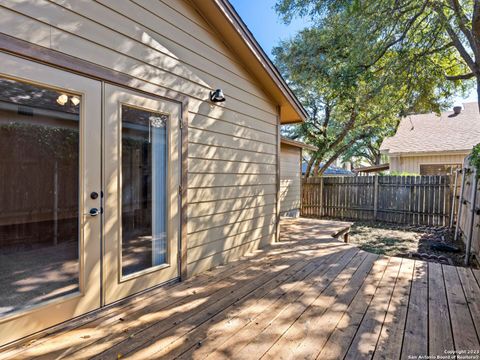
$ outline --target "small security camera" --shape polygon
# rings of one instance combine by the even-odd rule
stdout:
[[[226,100],[222,90],[221,89],[217,89],[215,90],[210,92],[210,100],[213,102],[223,102]]]

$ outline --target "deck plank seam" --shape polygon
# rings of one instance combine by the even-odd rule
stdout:
[[[478,344],[480,344],[480,337],[478,332],[477,327],[475,324],[475,317],[473,316],[471,307],[467,294],[465,290],[465,286],[461,280],[461,275],[460,277],[459,271],[457,267],[455,267],[455,270],[457,274],[465,301],[467,305],[468,312],[472,321],[477,339]],[[474,350],[472,349],[463,349],[466,350]]]
[[[381,327],[380,328],[379,334],[376,341],[375,346],[371,355],[371,359],[375,357],[375,353],[381,337],[382,331],[385,325],[385,321],[389,312],[393,297],[395,293],[395,290],[399,284],[399,278],[400,272],[405,261],[406,260],[402,258],[397,274],[393,288],[393,289],[390,296],[388,304],[387,309],[384,315]]]
[[[126,356],[130,354],[137,349],[141,347],[148,346],[147,344],[151,341],[149,339],[143,343],[131,349],[123,354],[121,355]],[[278,276],[280,272],[275,275],[268,273],[260,277],[262,281],[266,279],[272,279]],[[157,325],[157,323],[152,324],[146,328],[142,329],[138,332],[136,332],[135,337],[138,337],[143,332]],[[238,291],[247,287],[252,284],[250,282],[246,281],[241,287],[236,289]],[[206,311],[210,307],[214,306],[216,304],[211,304],[198,312],[194,314],[194,316],[200,313]],[[131,339],[126,339],[119,343],[119,344],[128,342]],[[279,260],[284,260],[283,258],[277,259],[282,263],[284,263]],[[281,270],[281,272],[285,271],[289,268]],[[252,281],[258,281],[258,278],[254,278],[256,279]],[[265,283],[263,282],[258,286],[261,286]],[[292,263],[296,259],[291,259]],[[113,348],[119,345],[118,344],[112,347]],[[182,322],[187,320],[187,319],[180,321]],[[217,314],[213,314],[214,317]],[[270,280],[266,280],[266,282]]]
[[[303,315],[306,312],[312,307],[313,303],[312,302],[299,316],[281,336],[274,341],[268,349],[262,354],[261,359],[263,359],[266,355],[283,337],[290,329]],[[351,275],[350,279],[352,278],[366,260],[368,258],[368,254],[362,254],[363,257],[359,264],[356,267],[354,271]],[[347,268],[355,259],[354,256],[345,267],[333,280],[325,290],[327,290],[331,285],[335,283],[335,281]],[[351,282],[347,281],[343,284],[342,288],[337,291],[334,298],[337,298],[339,293]],[[321,293],[314,302],[315,303],[321,295]],[[324,309],[323,315],[328,309]],[[297,344],[297,347],[301,345],[301,344]]]

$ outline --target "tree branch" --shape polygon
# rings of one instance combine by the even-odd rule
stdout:
[[[462,80],[467,80],[472,78],[475,77],[475,74],[471,72],[471,73],[464,74],[460,75],[451,75],[453,76],[446,75],[446,79],[451,81]]]
[[[460,29],[465,36],[469,43],[477,58],[478,58],[478,52],[477,45],[475,41],[471,31],[467,28],[466,24],[468,21],[468,19],[463,11],[461,6],[458,0],[450,0],[450,2],[454,11],[454,13],[456,17],[458,25]]]
[[[428,2],[427,0],[417,13],[409,19],[404,30],[399,37],[387,43],[377,56],[376,56],[374,60],[367,64],[363,66],[366,70],[367,69],[375,65],[387,52],[390,48],[404,40],[412,26],[417,20],[424,12],[427,6]]]
[[[458,51],[470,69],[474,73],[478,71],[476,64],[470,55],[465,48],[460,39],[453,29],[441,7],[437,2],[433,6],[434,11],[437,13],[441,21],[444,25],[446,30],[452,41],[455,47]]]
[[[479,49],[480,47],[480,2],[477,0],[475,0],[472,18],[472,32],[476,47],[474,48]],[[476,55],[478,60],[479,55],[477,53]]]

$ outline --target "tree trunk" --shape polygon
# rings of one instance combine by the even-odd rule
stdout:
[[[476,74],[476,79],[477,95],[477,105],[479,109],[479,113],[480,111],[480,74]]]
[[[366,134],[362,135],[362,136],[352,139],[346,144],[340,148],[336,150],[336,151],[333,156],[328,159],[319,171],[318,176],[321,176],[330,165],[341,155],[351,146],[357,141],[361,140],[361,139],[366,137]]]
[[[334,155],[326,162],[324,164],[320,170],[319,173],[320,176],[323,175],[323,174],[334,161],[340,156],[342,152],[338,152],[338,153]]]
[[[323,158],[317,158],[315,162],[314,170],[313,173],[314,177],[317,177],[319,173],[320,164],[322,159]]]
[[[319,172],[320,177],[336,159],[345,152],[348,147],[349,146],[345,146],[337,150],[337,151],[333,156],[328,159],[321,168]]]
[[[310,176],[311,170],[312,167],[315,160],[315,158],[313,155],[309,160],[304,177],[306,179]]]

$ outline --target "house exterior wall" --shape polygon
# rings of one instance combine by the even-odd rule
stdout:
[[[290,146],[291,145],[281,144],[280,169],[280,214],[283,216],[289,216],[298,217],[300,213],[301,201],[301,152],[302,152],[301,148]]]
[[[393,156],[389,156],[390,172],[396,172],[403,173],[403,172],[415,174],[420,174],[420,165],[441,164],[447,165],[458,164],[462,164],[464,157],[469,153],[467,152],[464,153],[452,154],[439,155],[441,154],[406,156],[408,155]]]
[[[177,93],[188,98],[188,145],[188,186],[187,259],[189,276],[237,258],[247,252],[272,242],[275,236],[277,190],[276,185],[278,134],[278,107],[219,37],[188,1],[172,0],[153,1],[145,0],[132,1],[102,0],[96,2],[84,0],[63,0],[24,2],[5,0],[0,3],[0,32],[116,71],[134,78],[131,87],[154,94],[174,99]],[[208,101],[210,89],[223,88],[227,102],[215,105]]]

